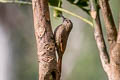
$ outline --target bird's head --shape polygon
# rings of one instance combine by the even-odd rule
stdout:
[[[73,23],[71,22],[72,21],[66,18],[63,19],[63,24],[66,28],[67,31],[71,31],[72,27],[73,27]]]

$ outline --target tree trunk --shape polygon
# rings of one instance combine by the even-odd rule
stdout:
[[[39,80],[55,80],[56,76],[57,68],[57,62],[55,52],[55,45],[53,33],[51,27],[50,17],[49,12],[48,4],[48,0],[32,0],[33,13],[34,21],[35,37],[36,35],[37,49],[38,58],[39,66]]]
[[[94,30],[94,34],[95,38],[98,48],[100,54],[100,58],[102,63],[102,65],[104,69],[107,74],[109,80],[120,80],[120,25],[119,26],[119,32],[117,33],[116,27],[113,19],[111,10],[109,5],[108,0],[99,0],[99,2],[101,10],[105,24],[107,35],[107,37],[109,45],[110,49],[109,47],[109,52],[107,52],[106,46],[103,35],[102,30],[101,23],[99,17],[99,11],[97,5],[96,7],[97,2],[94,0],[90,0],[91,8],[91,17],[93,18]],[[118,23],[120,24],[120,22]],[[117,35],[118,33],[118,37]]]
[[[115,43],[112,48],[110,52],[110,65],[109,69],[110,67],[109,71],[107,71],[108,76],[109,80],[120,80],[120,43]]]

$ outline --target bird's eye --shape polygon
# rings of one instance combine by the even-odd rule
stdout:
[[[67,23],[70,23],[68,22],[70,21],[66,20]]]

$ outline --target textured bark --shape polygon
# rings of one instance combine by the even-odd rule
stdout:
[[[32,0],[33,11],[34,21],[34,25],[35,33],[37,44],[37,50],[39,66],[39,80],[55,80],[57,70],[57,66],[56,66],[57,64],[55,52],[55,44],[53,34],[51,27],[50,18],[48,4],[48,0]]]
[[[101,25],[100,21],[99,16],[98,8],[96,8],[97,1],[95,4],[95,0],[90,0],[91,6],[91,15],[93,19],[94,27],[94,34],[95,38],[98,48],[100,54],[100,58],[102,63],[102,65],[104,69],[107,74],[109,80],[120,80],[120,42],[119,44],[120,37],[119,39],[120,35],[120,29],[119,27],[118,37],[117,35],[117,31],[115,27],[114,21],[113,20],[112,15],[108,2],[108,0],[99,0],[100,6],[102,11],[104,22],[105,20],[105,24],[107,35],[110,48],[109,50],[109,54],[108,54],[105,43],[102,32]]]
[[[120,12],[119,14],[119,28],[118,32],[117,43],[120,43]]]
[[[107,35],[109,45],[111,46],[113,42],[114,43],[116,40],[117,36],[117,32],[113,18],[111,10],[109,5],[108,0],[99,0],[99,2],[102,13],[105,24]]]
[[[104,69],[106,72],[108,76],[109,80],[120,80],[120,43],[118,43],[119,41],[119,36],[120,36],[119,32],[117,37],[117,32],[114,21],[112,15],[111,10],[109,5],[108,0],[99,0],[99,2],[103,16],[103,17],[105,24],[107,34],[110,50],[109,48],[109,53],[110,61],[108,65],[110,66],[108,67],[106,71],[105,66]]]
[[[94,28],[94,35],[97,45],[99,52],[100,57],[102,64],[103,67],[106,72],[109,70],[109,61],[110,61],[108,52],[107,51],[106,45],[104,39],[103,35],[102,30],[100,19],[99,14],[98,6],[96,6],[97,2],[96,4],[95,0],[90,0],[91,12],[91,16],[93,20]]]
[[[109,76],[108,74],[109,80],[120,80],[120,17],[119,19],[119,29],[118,33],[117,40],[112,46],[110,49],[110,71],[108,71]]]
[[[120,43],[115,43],[111,49],[110,52],[110,70],[108,71],[107,72],[109,80],[120,80]]]
[[[103,35],[101,27],[100,19],[99,18],[99,14],[97,14],[95,19],[93,20],[95,21],[94,24],[94,34],[95,38],[98,48],[100,55],[101,61],[104,68],[107,68],[108,66],[109,61],[109,57],[106,46]]]

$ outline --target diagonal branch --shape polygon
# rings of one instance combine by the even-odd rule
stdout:
[[[116,41],[117,33],[116,27],[114,22],[111,10],[109,5],[108,0],[99,0],[99,2],[101,9],[103,17],[105,24],[107,35],[109,45],[111,46],[112,43]]]
[[[102,63],[102,65],[105,71],[107,67],[109,62],[109,57],[106,47],[105,41],[104,40],[102,31],[101,26],[99,15],[99,11],[96,5],[97,3],[96,4],[95,0],[90,0],[91,10],[91,15],[93,19],[94,29],[94,34],[98,49],[100,54],[100,58]]]
[[[93,27],[93,26],[92,22],[83,17],[76,14],[63,8],[55,7],[52,6],[52,8],[66,13],[76,17],[80,19],[86,23]]]
[[[93,27],[93,26],[92,22],[85,18],[74,13],[63,8],[51,6],[49,7],[52,8],[56,10],[64,12],[78,18],[88,24],[92,27]],[[0,0],[0,3],[15,4],[18,4],[31,5],[32,3],[28,1],[15,1],[17,0],[13,1],[10,1]]]

